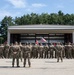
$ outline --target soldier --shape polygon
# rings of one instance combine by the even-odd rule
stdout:
[[[50,58],[53,58],[54,50],[54,45],[51,43],[49,50],[50,48]]]
[[[67,52],[68,48],[68,45],[69,44],[65,43],[65,57],[68,58],[68,50]]]
[[[43,46],[41,42],[38,49],[39,49],[39,58],[43,58]]]
[[[48,54],[49,46],[46,44],[45,43],[44,50],[44,58],[48,58]]]
[[[65,46],[61,43],[62,51],[62,55],[64,59],[65,56]]]
[[[57,43],[57,45],[55,47],[57,55],[57,62],[59,62],[59,58],[61,58],[61,62],[63,62],[62,53],[62,45],[61,47],[60,43]]]
[[[9,58],[9,55],[8,57],[9,53],[9,48],[10,48],[9,44],[6,44],[4,47],[4,54],[5,58]]]
[[[23,50],[22,52],[22,45],[20,41],[19,45],[20,49],[20,58],[22,63],[23,52],[22,54]]]
[[[33,54],[33,58],[37,58],[38,56],[38,48],[36,43],[35,46],[34,44],[32,48]]]
[[[13,43],[11,43],[9,51],[9,58],[12,58],[12,53]]]
[[[27,42],[26,46],[23,47],[23,51],[24,61],[24,68],[26,64],[26,59],[28,59],[28,63],[29,67],[31,67],[30,56],[30,48],[28,44]]]
[[[74,42],[72,45],[72,58],[74,58]]]
[[[3,58],[3,53],[4,47],[2,43],[0,46],[0,58]]]
[[[70,42],[69,41],[67,48],[68,46],[67,50],[68,48],[67,52],[68,50],[68,59],[71,58],[72,58],[72,46]]]
[[[21,67],[19,65],[19,56],[20,48],[17,42],[15,42],[14,46],[12,48],[12,56],[13,58],[12,63],[12,67],[14,67],[15,60],[16,58],[17,66],[17,67]]]
[[[30,57],[32,57],[32,53],[33,53],[32,49],[32,45],[33,44],[29,43],[30,53]]]

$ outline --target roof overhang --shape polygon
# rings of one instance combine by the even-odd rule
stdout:
[[[61,25],[22,25],[18,26],[10,26],[8,27],[8,31],[11,33],[15,33],[13,34],[18,33],[38,33],[42,34],[51,33],[70,33],[74,32],[74,26],[67,25],[69,26]]]

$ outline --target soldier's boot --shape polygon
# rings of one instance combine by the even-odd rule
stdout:
[[[22,66],[25,67],[25,66],[26,65]]]
[[[31,67],[31,65],[28,66]]]
[[[63,59],[61,57],[61,62],[63,62]]]

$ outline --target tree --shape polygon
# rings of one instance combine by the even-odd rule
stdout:
[[[3,37],[3,41],[7,41],[7,30],[8,26],[10,26],[15,25],[13,20],[12,17],[8,16],[10,17],[5,16],[3,20],[1,22],[1,28],[0,26],[1,30],[1,36]]]

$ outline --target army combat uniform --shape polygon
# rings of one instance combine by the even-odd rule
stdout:
[[[5,58],[8,58],[9,56],[9,48],[10,48],[9,44],[6,44],[4,47],[4,54]]]
[[[1,43],[0,48],[0,58],[3,58],[4,57],[3,54],[4,47]]]
[[[16,58],[17,67],[19,67],[19,57],[20,47],[18,45],[14,45],[12,48],[12,59],[13,57],[12,63],[12,67],[14,67],[15,60]]]
[[[54,56],[54,46],[55,45],[51,44],[49,49],[50,51],[50,58],[53,58]]]
[[[37,45],[33,45],[32,49],[33,53],[33,58],[37,58],[38,56],[38,49]]]
[[[62,50],[62,46],[59,44],[57,44],[55,48],[56,48],[57,58],[57,62],[59,62],[59,57],[61,60],[62,63],[63,61]]]
[[[40,44],[38,50],[39,48],[38,52],[39,50],[39,58],[43,58],[43,46],[44,45]]]
[[[24,68],[26,64],[26,59],[28,59],[28,63],[29,67],[31,66],[30,57],[30,49],[29,45],[25,45],[27,46],[23,46],[23,51],[24,63]]]
[[[47,44],[43,47],[44,51],[44,58],[48,58],[48,54],[49,46]]]

